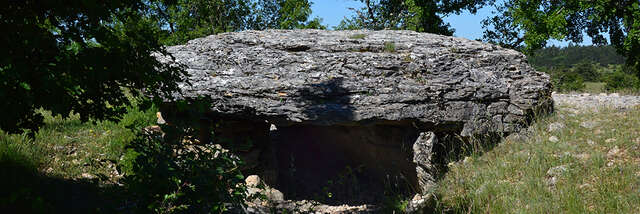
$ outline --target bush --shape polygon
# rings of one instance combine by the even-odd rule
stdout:
[[[627,89],[640,89],[640,81],[637,76],[630,74],[626,73],[619,69],[614,72],[605,75],[602,79],[606,84],[605,89],[608,91],[615,91]]]
[[[584,89],[585,87],[584,81],[581,75],[575,72],[569,71],[565,71],[563,72],[558,72],[552,73],[552,80],[555,90],[558,91],[562,92],[569,91],[578,91]]]
[[[597,80],[601,77],[597,70],[595,65],[593,63],[587,62],[582,62],[578,64],[573,68],[573,71],[579,74],[583,79],[583,80],[592,82]]]
[[[164,133],[147,131],[139,133],[137,138],[128,146],[128,150],[120,164],[125,174],[124,182],[128,190],[137,201],[135,209],[141,213],[219,213],[228,211],[229,205],[236,206],[242,205],[246,196],[246,188],[244,184],[244,178],[239,170],[240,160],[229,152],[225,152],[221,147],[210,144],[198,144],[192,136],[196,136],[197,131],[193,128],[175,124],[171,126],[161,126]]]

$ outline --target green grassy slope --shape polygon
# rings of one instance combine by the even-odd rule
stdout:
[[[439,207],[441,211],[460,213],[582,213],[590,212],[601,213],[640,213],[640,108],[622,112],[609,109],[595,112],[572,113],[561,107],[554,115],[541,119],[533,125],[531,137],[525,140],[508,138],[492,150],[480,155],[473,155],[465,160],[450,164],[450,170],[440,183],[439,192]],[[556,122],[564,124],[565,128],[549,132],[548,125]]]

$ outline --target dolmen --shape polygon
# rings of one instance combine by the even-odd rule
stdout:
[[[258,175],[269,185],[283,192],[285,200],[317,200],[330,205],[380,204],[386,193],[395,191],[416,199],[423,199],[433,192],[447,150],[474,136],[502,136],[524,129],[538,113],[552,111],[550,76],[532,69],[523,53],[493,45],[466,39],[409,31],[376,31],[268,30],[225,33],[192,40],[186,44],[166,48],[175,58],[162,60],[187,68],[190,84],[183,84],[178,99],[205,97],[211,100],[211,108],[202,116],[215,133],[208,140],[214,143],[247,144],[251,147],[243,151],[251,168],[246,171]],[[180,119],[169,101],[160,111],[172,120]]]

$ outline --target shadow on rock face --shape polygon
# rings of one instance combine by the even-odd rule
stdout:
[[[307,86],[302,88],[297,92],[296,101],[300,103],[304,103],[309,107],[303,110],[303,113],[309,118],[320,123],[328,124],[353,121],[354,117],[354,109],[351,105],[351,94],[349,90],[343,87],[344,78],[332,78],[332,79],[318,83],[310,84]]]

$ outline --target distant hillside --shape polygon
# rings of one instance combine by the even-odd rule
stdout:
[[[545,67],[545,68],[572,67],[583,62],[594,64],[600,64],[600,66],[606,67],[611,64],[615,65],[624,64],[624,57],[617,54],[614,47],[610,46],[575,46],[571,45],[566,47],[555,47],[555,46],[542,49],[536,52],[533,56],[529,56],[529,61],[534,67],[538,68]]]

